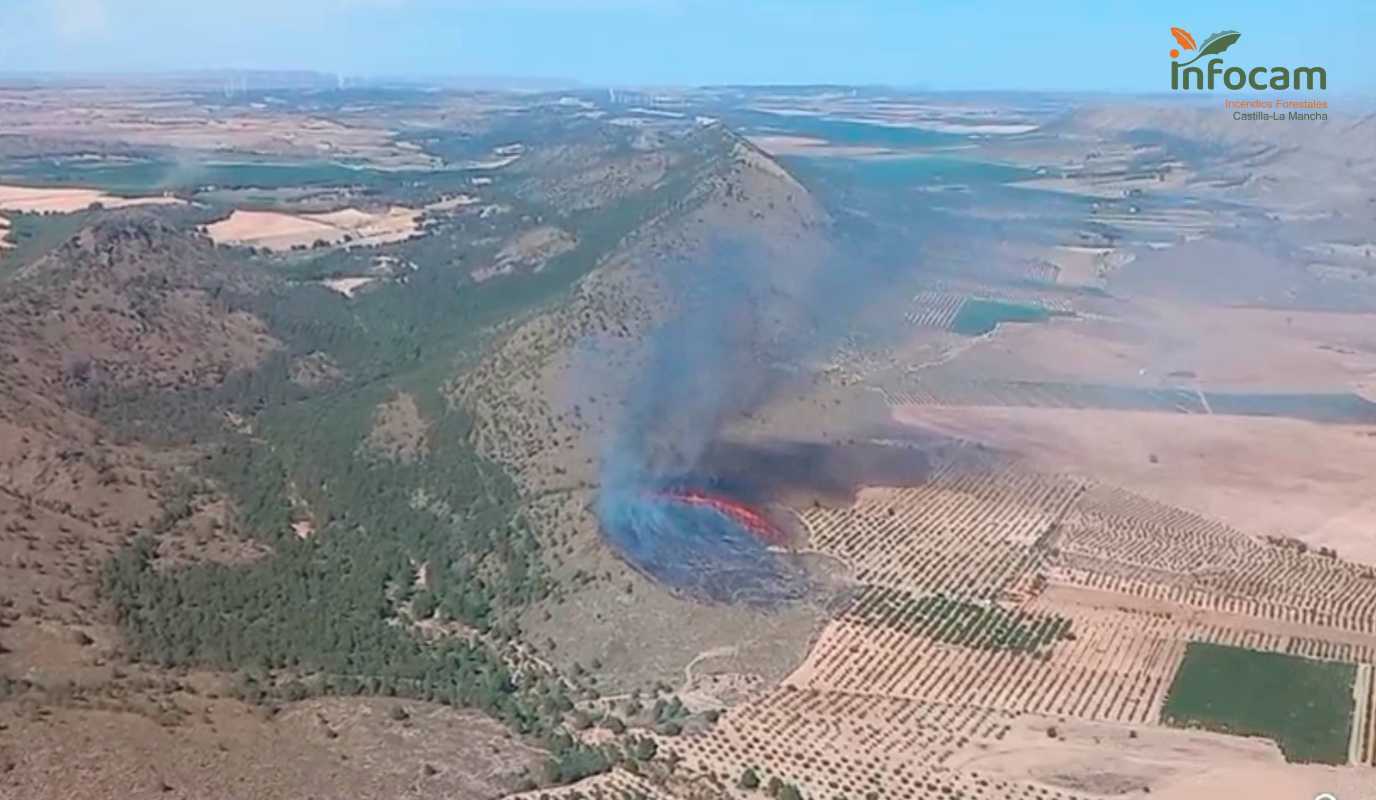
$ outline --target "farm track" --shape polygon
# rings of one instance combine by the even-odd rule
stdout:
[[[1372,732],[1371,728],[1372,722],[1371,715],[1373,670],[1371,664],[1359,664],[1354,683],[1354,710],[1348,760],[1348,764],[1359,765],[1371,763]]]

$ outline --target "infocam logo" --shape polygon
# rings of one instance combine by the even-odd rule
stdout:
[[[1241,39],[1241,33],[1229,30],[1214,33],[1198,45],[1192,35],[1184,28],[1172,27],[1170,31],[1181,49],[1171,49],[1171,89],[1176,90],[1215,90],[1219,81],[1226,89],[1281,90],[1326,90],[1326,71],[1321,67],[1258,66],[1249,68],[1238,66],[1225,66],[1221,56]],[[1182,57],[1182,48],[1188,57],[1193,52],[1193,57],[1186,61],[1174,60]],[[1207,60],[1203,66],[1191,66],[1208,56],[1216,56]]]

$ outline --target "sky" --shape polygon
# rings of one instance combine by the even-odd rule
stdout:
[[[1162,91],[1168,87],[1172,26],[1186,28],[1200,43],[1214,30],[1238,30],[1243,36],[1228,54],[1229,63],[1251,66],[1324,66],[1333,92],[1376,90],[1376,1],[1338,0],[1319,3],[1196,0],[1188,3],[1048,0],[1016,2],[905,0],[256,0],[0,0],[0,71],[137,72],[201,69],[309,69],[360,76],[553,77],[596,86],[696,85],[730,83],[844,83],[964,90]]]

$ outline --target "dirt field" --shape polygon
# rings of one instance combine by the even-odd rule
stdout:
[[[1270,390],[1329,391],[1348,389],[1376,374],[1376,315],[1281,309],[1202,307],[1182,304],[1150,303],[1144,305],[1156,316],[1157,329],[1169,332],[1169,339],[1152,343],[1158,352],[1166,351],[1149,368],[1159,376],[1169,369],[1194,371],[1202,384],[1215,388],[1253,388]]]
[[[1139,796],[1149,787],[1150,796],[1189,800],[1224,794],[1278,800],[1313,797],[1324,791],[1355,795],[1368,778],[1362,772],[1326,767],[1300,767],[1284,764],[1277,749],[1267,742],[1192,732],[1165,731],[1046,719],[1039,724],[1016,726],[1001,742],[958,762],[962,768],[979,770],[982,774],[1039,780],[1067,790],[1087,792],[1094,796],[1113,795]],[[1055,726],[1058,736],[1054,740],[1045,735],[1047,726]]]
[[[1346,392],[1371,384],[1376,373],[1376,314],[1208,306],[1161,300],[1135,301],[1096,299],[1081,302],[1078,318],[1062,318],[1046,324],[1008,327],[985,339],[967,343],[960,357],[914,377],[914,384],[970,379],[1054,381],[1148,387],[1185,386],[1217,391],[1289,392]]]
[[[114,196],[98,190],[74,188],[39,188],[8,185],[0,185],[0,211],[39,213],[68,213],[84,210],[97,202],[107,208],[118,208],[145,205],[179,204],[184,202],[174,197],[141,197],[131,198]]]
[[[399,207],[393,207],[384,211],[370,213],[352,208],[321,214],[291,214],[279,212],[235,210],[229,217],[206,227],[206,232],[216,243],[260,247],[279,252],[316,246],[319,241],[328,245],[367,246],[401,241],[417,236],[421,212]]]
[[[1313,546],[1333,547],[1344,557],[1376,565],[1376,543],[1369,534],[1376,522],[1376,429],[1318,424],[1294,420],[1058,409],[953,408],[905,406],[895,409],[895,420],[1013,451],[1036,469],[1083,473],[1257,534],[1296,536]]]

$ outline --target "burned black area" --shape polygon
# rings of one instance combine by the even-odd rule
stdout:
[[[840,443],[827,443],[772,440],[757,442],[717,441],[708,446],[692,479],[682,479],[686,485],[696,480],[696,488],[725,493],[756,505],[780,502],[795,504],[815,501],[831,504],[844,504],[853,501],[858,490],[865,486],[911,487],[924,483],[939,466],[974,466],[986,464],[998,458],[993,452],[959,445],[950,439],[903,430],[888,435]]]
[[[799,560],[783,544],[801,543],[804,536],[795,516],[783,508],[816,502],[846,504],[866,485],[918,486],[940,468],[977,468],[999,458],[996,453],[933,436],[904,430],[888,437],[839,443],[798,442],[776,440],[756,442],[712,441],[695,471],[627,488],[619,486],[603,487],[597,506],[606,539],[637,570],[665,586],[699,600],[766,606],[801,599],[816,588]],[[767,528],[752,523],[748,515],[757,515]]]
[[[814,250],[783,253],[746,239],[708,243],[698,257],[664,265],[657,275],[674,311],[646,334],[616,416],[603,441],[597,511],[606,540],[629,564],[675,591],[716,600],[773,601],[801,596],[805,574],[783,544],[802,533],[781,507],[813,502],[844,502],[865,484],[912,486],[924,481],[933,471],[932,442],[912,432],[873,431],[848,443],[734,440],[727,433],[787,388],[805,392],[815,384],[815,354],[830,351],[873,319],[859,311],[894,295],[891,260],[857,258],[821,244]],[[769,521],[769,526],[754,525],[727,506],[688,502],[674,494],[694,492],[729,498]],[[774,537],[772,527],[792,530]]]
[[[664,491],[603,491],[599,497],[598,512],[606,540],[637,570],[653,580],[700,601],[767,606],[802,598],[808,590],[806,573],[789,555],[772,550],[766,541],[741,520],[711,505],[695,502],[682,495]]]

